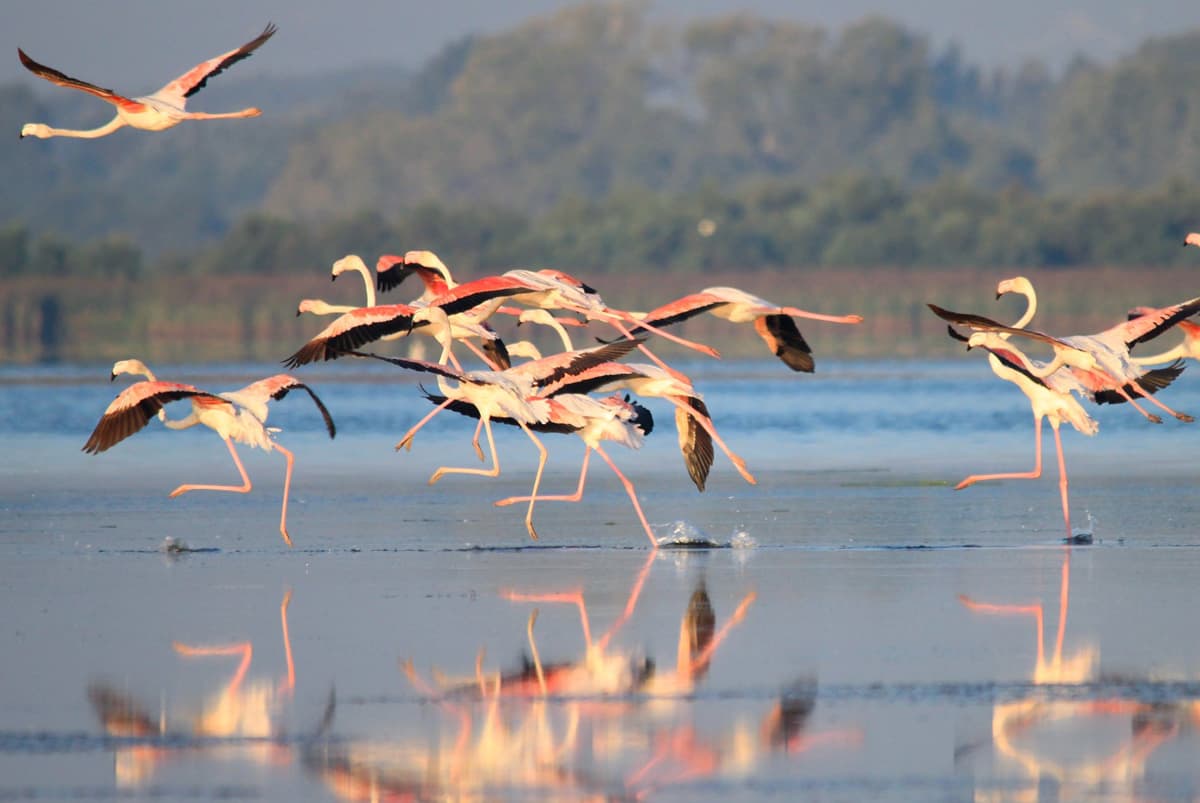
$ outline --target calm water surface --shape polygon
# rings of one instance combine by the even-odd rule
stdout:
[[[641,452],[609,451],[634,482],[655,534],[705,537],[722,547],[650,549],[621,487],[597,460],[582,504],[541,503],[536,544],[525,535],[522,510],[490,503],[528,490],[536,457],[521,433],[500,432],[501,477],[426,479],[436,465],[474,465],[468,421],[441,416],[408,452],[394,452],[395,439],[426,411],[415,383],[374,368],[336,364],[304,374],[334,414],[340,433],[331,443],[302,395],[275,404],[270,420],[297,458],[289,516],[292,550],[277,535],[283,459],[243,449],[252,493],[167,495],[180,482],[233,482],[226,450],[210,432],[167,432],[157,425],[97,457],[78,451],[117,388],[107,382],[107,366],[0,369],[0,604],[0,655],[0,799],[541,800],[1193,800],[1200,796],[1200,647],[1194,615],[1200,548],[1193,424],[1151,425],[1126,408],[1098,408],[1099,437],[1064,434],[1075,526],[1092,531],[1093,545],[1064,547],[1052,443],[1047,435],[1045,478],[950,490],[966,473],[1027,470],[1034,457],[1027,401],[970,355],[949,363],[820,363],[817,376],[793,376],[775,362],[689,365],[722,434],[760,479],[748,486],[719,451],[706,493],[698,495],[680,464],[670,408],[650,400],[658,425]],[[160,375],[219,390],[272,373],[274,366],[160,366]],[[583,448],[576,438],[550,436],[546,491],[573,489]],[[1200,412],[1200,380],[1186,373],[1162,398],[1180,410]]]

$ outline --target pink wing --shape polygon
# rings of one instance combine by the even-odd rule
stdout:
[[[237,391],[222,395],[228,399],[232,399],[241,403],[265,405],[269,400],[278,400],[283,398],[293,389],[303,390],[309,395],[321,413],[328,432],[331,438],[335,437],[336,428],[327,408],[311,388],[290,375],[281,373],[255,382]]]
[[[289,368],[295,368],[312,362],[337,359],[344,352],[356,349],[390,334],[407,331],[416,326],[426,325],[427,321],[414,323],[412,319],[418,308],[403,304],[359,308],[343,314],[283,362]]]
[[[111,90],[68,76],[63,73],[35,61],[19,48],[18,52],[21,63],[32,73],[57,85],[80,90],[89,93],[115,105],[136,103],[134,101]]]
[[[82,450],[94,454],[99,453],[141,430],[169,402],[191,397],[204,397],[217,403],[228,403],[219,397],[185,384],[154,381],[144,381],[133,384],[121,392],[107,408]]]
[[[269,23],[263,32],[257,37],[239,48],[203,62],[159,89],[153,96],[170,102],[180,107],[184,106],[187,98],[193,95],[205,86],[208,78],[218,75],[230,66],[248,57],[277,31],[275,24]]]
[[[1100,334],[1100,338],[1110,334],[1120,337],[1127,347],[1152,339],[1181,321],[1200,312],[1200,297],[1182,303],[1158,309],[1137,308],[1145,311],[1139,316],[1121,323]]]

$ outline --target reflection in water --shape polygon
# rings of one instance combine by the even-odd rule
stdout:
[[[1035,621],[1037,642],[1032,689],[1023,697],[994,705],[992,719],[992,745],[1003,766],[1018,768],[1026,777],[1013,788],[976,790],[975,801],[1040,801],[1047,792],[1045,785],[1049,780],[1055,787],[1051,799],[1077,799],[1102,794],[1113,799],[1141,799],[1137,789],[1145,777],[1147,760],[1158,747],[1179,733],[1179,724],[1171,706],[1157,705],[1113,692],[1098,698],[1085,691],[1078,695],[1069,694],[1069,687],[1083,687],[1090,684],[1132,686],[1138,679],[1106,677],[1099,672],[1099,647],[1086,645],[1064,657],[1064,643],[1069,604],[1071,547],[1063,552],[1057,630],[1052,655],[1045,656],[1044,604],[988,604],[960,595],[960,601],[968,608],[981,613],[1031,616]],[[1195,703],[1188,703],[1177,713],[1184,714]],[[1054,690],[1049,696],[1037,687]]]
[[[638,573],[622,612],[605,632],[594,638],[583,590],[554,594],[507,591],[502,596],[515,602],[568,603],[578,607],[583,638],[583,654],[568,660],[544,661],[534,631],[538,610],[531,611],[527,624],[528,654],[514,671],[484,671],[484,653],[478,654],[473,677],[450,678],[435,670],[427,680],[407,660],[401,665],[416,690],[436,704],[446,732],[391,739],[330,739],[305,750],[304,764],[340,798],[351,800],[410,799],[480,800],[525,797],[560,799],[645,799],[657,790],[687,782],[745,776],[770,755],[797,753],[819,746],[857,744],[858,731],[811,732],[810,721],[816,702],[816,680],[792,682],[755,722],[736,721],[718,728],[697,721],[695,690],[707,674],[719,645],[745,616],[756,594],[747,592],[725,622],[720,624],[703,578],[697,581],[682,617],[674,670],[659,671],[650,657],[617,647],[614,637],[634,614],[654,559],[652,554]]]
[[[281,707],[291,700],[295,685],[295,670],[288,628],[288,610],[292,592],[287,590],[280,606],[281,631],[286,661],[286,674],[281,681],[247,678],[253,657],[253,646],[249,641],[215,646],[196,646],[176,642],[172,645],[177,653],[186,658],[213,656],[238,656],[240,660],[230,680],[197,711],[169,723],[165,705],[157,718],[151,717],[139,703],[103,682],[93,682],[88,689],[89,699],[107,734],[123,737],[153,738],[151,742],[118,749],[115,756],[115,775],[118,786],[135,787],[147,783],[157,765],[188,750],[232,751],[237,757],[263,763],[284,763],[290,760],[290,748],[273,740],[278,734],[277,723]],[[212,741],[222,739],[237,742],[217,745]]]

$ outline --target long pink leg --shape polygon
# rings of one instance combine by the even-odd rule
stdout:
[[[689,405],[675,397],[666,398],[680,410],[689,415],[711,436],[713,440],[731,461],[741,476],[750,484],[756,484],[758,480],[748,471],[744,460],[730,450],[717,433],[711,419],[701,414]]]
[[[591,452],[591,448],[585,448],[585,454],[581,469],[579,481],[576,491],[569,495],[536,495],[537,481],[534,486],[534,494],[529,496],[514,496],[495,501],[494,506],[506,506],[520,502],[547,501],[559,501],[578,502],[582,498]]]
[[[1189,423],[1195,421],[1194,417],[1188,414],[1177,412],[1163,403],[1143,388],[1135,381],[1128,383],[1148,401],[1157,406],[1180,421]]]
[[[290,485],[294,462],[294,456],[292,452],[279,445],[272,442],[273,447],[285,456],[286,461],[286,465],[282,507],[280,525],[280,531],[286,543],[291,546],[292,542],[286,528],[286,519]]]
[[[500,469],[489,417],[482,417],[493,465],[491,469],[484,469],[449,467],[443,466],[438,468],[429,479],[429,485],[434,484],[447,474],[465,474],[494,477],[499,475]]]
[[[712,347],[682,338],[637,318],[626,312],[610,310],[612,314],[623,320],[630,322],[641,328],[684,346],[716,358],[720,358],[719,352]],[[618,321],[607,321],[612,325],[628,339],[633,339],[631,332]]]
[[[451,404],[453,400],[448,398],[438,405],[429,413],[425,416],[416,424],[408,430],[395,447],[396,451],[404,448],[411,450],[412,441],[417,431],[436,415]]]
[[[677,670],[682,680],[690,683],[697,667],[702,667],[709,663],[714,652],[731,630],[745,618],[746,612],[750,605],[756,598],[757,593],[753,591],[746,594],[731,617],[714,635],[706,647],[693,657],[689,651],[686,633],[686,619],[681,624],[681,632],[677,656]]]
[[[1042,462],[1042,445],[1041,416],[1035,415],[1035,466],[1033,470],[1028,472],[996,473],[992,474],[970,475],[955,486],[955,490],[961,490],[977,482],[1001,479],[1033,479],[1041,476]]]
[[[785,307],[780,309],[780,313],[792,316],[827,322],[845,324],[857,324],[862,322],[863,318],[861,315],[854,314],[839,316],[810,312],[790,307]]]
[[[645,517],[639,502],[632,482],[624,475],[601,447],[598,445],[593,448],[605,461],[617,476],[627,491],[638,517],[654,549],[658,548],[658,543],[649,524]]]
[[[527,529],[532,539],[536,541],[538,537],[532,521],[534,507],[537,497],[537,493],[548,456],[547,450],[538,438],[522,423],[521,427],[534,443],[539,452],[539,460],[525,518]]]
[[[261,115],[261,110],[255,107],[250,107],[235,112],[219,113],[187,112],[186,119],[201,120],[235,119],[240,118],[257,117]]]
[[[196,647],[179,642],[173,642],[173,647],[178,654],[188,657],[207,656],[241,655],[241,660],[238,667],[226,688],[226,694],[236,694],[246,675],[252,661],[253,649],[251,642],[242,642],[226,646]]]
[[[1070,522],[1068,495],[1068,480],[1065,465],[1064,453],[1062,448],[1060,431],[1057,422],[1052,420],[1052,428],[1056,445],[1059,474],[1059,486],[1062,506],[1068,539],[1072,538],[1072,532]]]
[[[1125,390],[1123,386],[1119,386],[1111,388],[1136,410],[1152,423],[1162,423],[1161,417],[1148,412],[1134,400],[1132,396]],[[1152,398],[1147,394],[1142,394],[1147,398]]]
[[[199,484],[185,484],[179,486],[169,494],[170,499],[190,491],[201,490],[247,493],[252,489],[251,482],[238,455],[232,442],[228,437],[224,439],[243,481],[242,486]]]
[[[631,617],[635,609],[648,576],[651,567],[656,557],[656,550],[651,550],[639,572],[637,580],[632,588],[625,607],[620,615],[598,641],[598,648],[603,650],[615,635]]]
[[[280,612],[282,637],[284,646],[287,670],[287,679],[280,691],[291,694],[295,687],[295,668],[289,632],[287,612],[291,601],[292,591],[288,589],[281,604]]]
[[[533,594],[511,591],[502,591],[501,596],[511,601],[526,602],[551,602],[568,603],[576,605],[579,611],[583,636],[589,651],[592,646],[592,640],[589,619],[582,590],[577,590],[573,592]]]

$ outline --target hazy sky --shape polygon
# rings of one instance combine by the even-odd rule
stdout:
[[[0,81],[37,80],[23,70],[15,56],[18,45],[36,59],[79,78],[130,93],[147,94],[195,63],[248,41],[270,20],[279,25],[279,34],[250,60],[235,68],[243,78],[255,73],[296,74],[373,62],[418,64],[454,36],[505,29],[532,15],[571,5],[567,0],[246,0],[235,2],[212,0],[202,5],[165,0],[8,0],[0,11],[0,43],[9,57],[0,61]],[[710,16],[739,10],[837,27],[872,13],[886,15],[930,34],[937,46],[957,40],[970,59],[989,65],[1014,64],[1031,55],[1059,66],[1080,50],[1103,60],[1130,50],[1148,35],[1176,32],[1200,26],[1200,1],[1184,0],[878,0],[653,0],[650,7],[657,17]]]

